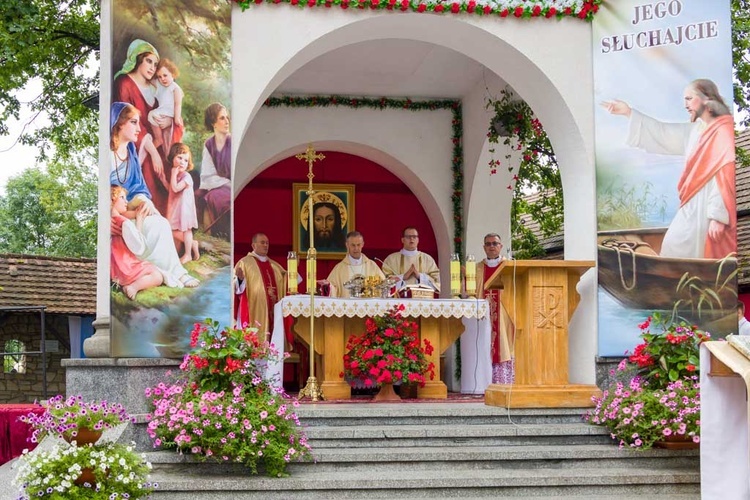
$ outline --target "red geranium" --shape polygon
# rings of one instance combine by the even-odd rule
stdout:
[[[434,365],[425,358],[432,354],[434,349],[427,339],[420,341],[417,323],[403,318],[401,314],[405,306],[401,305],[388,311],[385,315],[366,319],[366,332],[359,336],[351,335],[346,346],[347,352],[344,356],[344,372],[340,375],[347,378],[352,385],[358,380],[363,381],[366,387],[397,382],[413,382],[424,386],[428,373],[431,380],[435,378]]]

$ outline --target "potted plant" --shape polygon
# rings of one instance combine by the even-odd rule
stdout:
[[[98,445],[74,446],[62,442],[48,450],[31,452],[25,450],[19,461],[18,471],[14,483],[22,490],[19,500],[40,499],[57,500],[79,498],[126,498],[135,499],[148,498],[151,492],[158,486],[147,481],[152,466],[143,455],[135,452],[133,446],[113,443]]]
[[[655,314],[639,325],[643,342],[637,346],[632,354],[621,362],[613,374],[618,379],[599,397],[594,397],[595,408],[587,413],[583,418],[594,424],[606,426],[611,432],[611,436],[623,447],[646,449],[656,446],[681,448],[697,446],[700,441],[700,415],[699,350],[700,343],[711,338],[710,334],[700,330],[694,325],[666,320],[659,313]],[[652,325],[658,328],[655,332],[650,331]]]
[[[381,386],[381,390],[375,398],[377,400],[400,399],[393,391],[393,383],[412,383],[424,388],[426,375],[432,380],[435,376],[433,363],[427,360],[426,355],[432,354],[433,347],[428,340],[424,338],[424,348],[419,336],[417,323],[403,318],[401,314],[404,309],[403,304],[389,310],[386,314],[366,319],[366,332],[359,336],[351,335],[346,346],[347,352],[344,356],[344,371],[341,375],[353,385],[359,380],[367,387]]]
[[[288,462],[310,458],[310,448],[297,416],[293,411],[300,403],[288,401],[279,382],[265,378],[265,367],[279,357],[278,351],[267,341],[260,338],[256,329],[250,328],[241,329],[227,328],[220,330],[218,323],[208,320],[196,324],[191,334],[191,352],[185,356],[178,375],[168,382],[146,390],[146,394],[153,406],[147,429],[155,447],[174,448],[181,452],[191,453],[200,458],[243,463],[255,474],[262,467],[268,475],[284,476]]]
[[[101,401],[86,402],[81,395],[76,395],[65,398],[60,394],[40,403],[46,410],[40,414],[32,413],[19,417],[21,421],[30,425],[34,430],[31,438],[32,442],[39,442],[47,435],[55,435],[63,437],[68,442],[75,441],[79,444],[84,444],[96,442],[102,434],[104,430],[133,420],[127,413],[122,405]]]

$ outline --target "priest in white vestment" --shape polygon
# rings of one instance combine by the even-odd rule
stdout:
[[[630,120],[628,145],[643,149],[650,153],[678,155],[686,156],[685,168],[678,183],[680,206],[664,237],[660,254],[664,257],[721,259],[736,251],[735,151],[734,146],[734,128],[731,112],[721,97],[715,84],[711,80],[700,79],[692,82],[684,91],[685,106],[690,116],[690,123],[664,123],[630,108],[627,103],[616,100],[602,103],[611,114],[627,116]]]
[[[439,269],[434,260],[431,256],[417,249],[419,239],[418,230],[414,227],[410,226],[403,229],[401,240],[403,247],[400,251],[390,254],[383,263],[383,273],[388,276],[397,276],[400,280],[396,285],[398,290],[409,284],[427,285],[440,294],[440,282]]]
[[[353,278],[359,275],[365,278],[372,277],[377,277],[384,281],[385,276],[375,262],[371,260],[362,253],[364,245],[364,240],[362,234],[358,231],[352,231],[346,235],[346,244],[347,254],[342,261],[335,266],[329,275],[327,279],[331,286],[330,297],[350,298],[350,291],[344,285]]]

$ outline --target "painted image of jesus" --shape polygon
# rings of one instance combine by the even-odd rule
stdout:
[[[669,123],[660,121],[632,108],[625,102],[618,100],[605,101],[601,104],[610,114],[628,117],[629,121],[627,144],[650,153],[685,156],[685,162],[683,171],[678,182],[679,208],[664,237],[660,254],[665,257],[721,259],[736,251],[735,151],[733,118],[729,108],[719,93],[717,85],[709,79],[698,79],[691,82],[684,90],[684,105],[689,117],[689,123]]]
[[[311,199],[307,199],[304,187],[295,187],[299,193],[297,204],[298,210],[296,220],[298,231],[299,252],[306,252],[310,245],[310,231],[313,230],[314,246],[318,252],[318,258],[332,258],[337,257],[346,252],[345,236],[354,226],[353,186],[345,185],[319,185],[319,190],[312,195]],[[312,204],[312,221],[310,217],[310,200]]]

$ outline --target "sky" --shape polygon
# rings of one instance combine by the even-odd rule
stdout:
[[[0,192],[4,193],[8,179],[19,174],[24,170],[36,164],[37,148],[15,143],[23,128],[24,123],[33,115],[29,110],[23,110],[19,120],[15,120],[9,121],[8,126],[11,133],[7,136],[0,135]],[[41,83],[38,81],[30,81],[26,88],[17,94],[19,98],[22,102],[28,101],[34,98],[41,90]],[[43,120],[43,117],[37,120]]]

